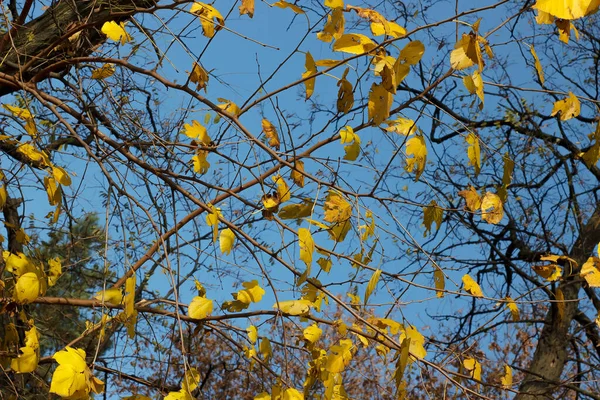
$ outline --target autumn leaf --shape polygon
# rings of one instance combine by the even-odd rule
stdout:
[[[413,120],[399,117],[394,120],[387,121],[386,123],[388,127],[384,129],[389,132],[394,132],[406,136],[412,135],[412,134],[416,133],[417,128],[416,124]]]
[[[300,204],[290,204],[285,206],[280,209],[278,214],[279,218],[284,219],[298,219],[307,217],[311,217],[313,205],[312,201],[308,200]]]
[[[513,376],[512,369],[509,365],[504,365],[504,376],[501,377],[501,382],[502,386],[506,388],[510,388],[512,386],[513,380]]]
[[[483,297],[483,293],[478,283],[469,276],[471,275],[465,274],[462,278],[463,286],[465,291],[476,297]]]
[[[415,172],[415,181],[418,181],[425,168],[427,157],[427,148],[425,142],[424,137],[420,135],[416,135],[406,141],[406,154],[408,158],[406,160],[406,170],[409,172]]]
[[[257,329],[255,326],[251,325],[247,327],[246,330],[250,343],[255,344],[258,338],[258,334]]]
[[[204,297],[199,296],[195,296],[189,305],[188,309],[188,313],[189,317],[196,319],[204,319],[212,313],[213,307],[213,301]]]
[[[340,38],[335,41],[333,45],[333,50],[347,53],[352,54],[360,54],[367,53],[375,48],[376,44],[370,39],[366,35],[351,33],[353,34],[344,34],[340,36]]]
[[[412,361],[425,358],[427,353],[424,347],[425,339],[423,335],[414,327],[409,325],[402,329],[401,330],[402,332],[399,337],[398,341],[402,343],[408,338],[409,344],[408,350]]]
[[[357,159],[360,153],[360,145],[361,141],[359,136],[354,132],[353,128],[349,126],[346,126],[340,130],[341,144],[350,143],[350,144],[344,147],[345,153],[344,160],[354,161]]]
[[[581,269],[580,276],[584,278],[590,287],[600,287],[600,258],[594,257],[589,257],[587,261],[582,265]]]
[[[302,299],[303,300],[297,300],[281,301],[273,305],[273,308],[279,309],[282,312],[291,315],[302,315],[308,313],[311,307],[313,307],[313,303],[311,301]]]
[[[354,347],[352,341],[349,339],[341,339],[338,345],[333,345],[329,350],[329,352],[325,366],[325,370],[331,373],[339,373],[343,371],[353,358],[353,353]]]
[[[443,219],[443,209],[437,206],[437,202],[434,200],[432,200],[429,205],[423,208],[423,222],[425,229],[424,236],[427,236],[428,233],[431,232],[431,226],[435,221],[436,226],[436,230],[439,230]]]
[[[531,46],[530,47],[530,51],[534,60],[534,66],[539,80],[542,85],[544,84],[544,73],[539,59],[533,45]]]
[[[378,126],[388,118],[390,114],[390,111],[393,100],[392,94],[386,90],[382,84],[372,84],[369,95],[368,106],[368,118],[372,121],[373,125]]]
[[[194,62],[190,76],[190,81],[197,84],[197,90],[201,90],[204,89],[206,93],[206,90],[209,79],[209,76],[207,71],[198,63]]]
[[[294,169],[292,169],[291,174],[290,176],[294,183],[300,187],[304,187],[304,162],[300,160],[297,160],[294,165]]]
[[[311,234],[309,230],[305,228],[300,228],[298,231],[299,244],[300,248],[300,259],[305,263],[307,267],[311,267],[315,246],[314,241]]]
[[[344,222],[351,218],[352,212],[352,206],[342,195],[335,191],[331,190],[328,193],[324,203],[324,220],[333,223],[337,223]]]
[[[211,164],[207,161],[207,157],[209,152],[205,150],[197,150],[195,155],[192,157],[193,169],[195,173],[204,174],[208,172]]]
[[[444,297],[445,283],[445,277],[443,272],[440,268],[436,266],[434,272],[434,280],[436,291],[436,296],[439,298]]]
[[[466,205],[467,210],[471,212],[478,211],[481,207],[481,199],[479,195],[475,189],[471,185],[467,188],[469,189],[458,192],[459,196],[465,199]]]
[[[600,0],[537,0],[533,7],[539,11],[549,14],[557,18],[568,20],[577,19],[593,13],[597,11],[600,4]]]
[[[345,25],[345,21],[343,11],[339,8],[335,8],[331,13],[327,15],[327,20],[322,32],[317,33],[317,38],[322,41],[328,43],[335,39],[336,40],[340,39],[344,32]]]
[[[62,274],[62,265],[60,257],[56,257],[47,261],[48,265],[48,286],[53,287],[59,278]]]
[[[337,85],[339,86],[337,104],[337,111],[341,113],[346,114],[351,110],[354,104],[354,97],[352,84],[346,79],[349,69],[347,67]]]
[[[475,177],[479,174],[481,167],[481,156],[480,151],[479,138],[473,133],[469,133],[465,139],[468,145],[467,150],[467,154],[469,161],[469,165],[473,166],[475,171]]]
[[[225,22],[223,17],[217,9],[210,5],[200,2],[195,2],[190,9],[190,13],[197,15],[199,17],[202,27],[204,36],[211,38],[214,36],[215,32],[223,28]]]
[[[18,277],[17,281],[14,288],[14,298],[18,303],[23,304],[27,304],[33,302],[41,294],[42,288],[42,283],[40,280],[40,278],[36,272],[26,272]]]
[[[562,275],[562,268],[555,264],[550,264],[546,265],[535,265],[531,267],[538,275],[551,282],[558,280]]]
[[[400,52],[399,58],[405,63],[409,65],[413,65],[418,63],[421,59],[425,51],[425,47],[422,42],[418,41],[419,40],[415,40],[408,43]]]
[[[475,34],[463,34],[461,39],[456,43],[455,48],[451,53],[451,58],[450,60],[452,68],[457,70],[461,70],[483,62],[480,48]]]
[[[476,359],[472,358],[466,358],[463,362],[463,364],[464,368],[468,371],[471,377],[472,378],[478,381],[482,380],[481,379],[481,365]]]
[[[32,326],[29,330],[25,331],[24,336],[24,346],[19,348],[19,353],[18,357],[11,359],[10,368],[17,373],[30,373],[35,371],[38,365],[40,353],[39,347],[39,334],[36,327]],[[5,329],[4,343],[8,343],[8,329]],[[14,333],[17,334],[16,330]]]
[[[218,235],[218,229],[219,217],[222,217],[221,209],[216,207],[209,203],[207,206],[210,211],[206,216],[206,221],[207,225],[213,227],[213,243],[217,243],[216,242]]]
[[[276,183],[279,202],[280,203],[282,203],[290,200],[291,198],[291,193],[287,184],[281,175],[276,175],[271,178]]]
[[[311,325],[303,330],[303,337],[309,342],[314,344],[321,336],[323,332],[323,330],[315,323]]]
[[[119,23],[119,24],[114,21],[108,21],[103,24],[101,29],[102,33],[103,33],[110,39],[116,42],[120,42],[123,45],[128,42],[132,40],[131,36],[126,32],[125,27],[125,23],[123,22]]]
[[[115,64],[106,63],[100,68],[95,69],[92,71],[91,78],[93,79],[100,80],[105,79],[111,76],[115,73],[116,69],[114,65]]]
[[[255,5],[255,1],[253,0],[242,0],[242,4],[239,8],[240,15],[244,15],[246,14],[251,18],[253,17],[254,13]]]
[[[376,269],[373,273],[369,281],[365,290],[364,301],[365,306],[368,302],[368,300],[371,295],[375,290],[379,281],[380,276],[382,272],[382,270],[378,269]]]
[[[224,98],[218,98],[217,100],[222,103],[217,105],[219,108],[235,116],[239,116],[241,112],[240,108],[235,103]]]
[[[269,146],[274,148],[278,150],[280,146],[279,136],[277,130],[273,124],[268,120],[263,118],[261,123],[262,127],[262,130],[265,134],[268,139]]]
[[[491,192],[486,192],[481,202],[482,219],[487,222],[491,224],[498,224],[502,219],[504,214],[502,201],[499,196]]]
[[[482,78],[480,73],[477,69],[472,75],[467,75],[463,78],[463,82],[470,94],[476,94],[480,100],[479,109],[483,109],[484,101],[484,93],[483,89],[484,87]]]
[[[559,116],[561,121],[565,121],[577,117],[580,113],[580,103],[577,97],[570,91],[568,97],[562,100],[555,102],[552,111],[551,116],[554,116],[559,113],[561,114]]]
[[[222,229],[220,236],[220,249],[223,254],[226,255],[230,254],[234,244],[235,239],[235,235],[231,229],[227,228],[223,230]]]
[[[302,75],[303,79],[309,76],[313,75],[317,73],[317,68],[314,59],[310,53],[311,52],[306,52],[305,57],[305,71]],[[308,100],[312,95],[314,91],[315,84],[316,78],[312,78],[305,81],[304,82],[306,89],[306,99]]]
[[[119,288],[112,288],[108,289],[98,292],[93,298],[101,302],[112,303],[110,304],[118,305],[122,303],[123,299],[123,291]]]
[[[510,310],[512,316],[512,320],[515,322],[519,321],[520,317],[520,315],[519,310],[517,305],[511,297],[506,297],[505,299],[507,308]]]
[[[51,357],[59,364],[53,374],[49,392],[54,393],[64,398],[88,398],[88,394],[92,391],[100,394],[103,390],[103,383],[93,376],[85,361],[86,353],[81,349],[74,349],[68,346],[63,350],[57,352]]]
[[[266,338],[262,338],[259,345],[259,350],[264,361],[264,362],[268,362],[273,355],[272,348],[270,341]]]
[[[305,12],[299,7],[291,3],[287,2],[283,0],[280,0],[272,4],[272,6],[282,8],[282,9],[289,8],[295,13],[298,14],[304,14]]]

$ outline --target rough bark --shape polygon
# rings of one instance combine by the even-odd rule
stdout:
[[[558,287],[564,297],[564,302],[560,302],[560,310],[557,303],[553,303],[546,316],[545,323],[532,360],[528,368],[528,372],[519,388],[520,393],[515,398],[516,400],[553,399],[551,392],[560,385],[561,376],[568,358],[569,332],[570,326],[578,311],[578,305],[577,301],[582,284],[579,274],[580,267],[592,253],[595,247],[600,241],[600,204],[581,231],[570,252],[570,257],[577,262],[578,266],[574,266],[572,271],[568,271],[568,265],[563,272],[567,277]]]
[[[126,20],[136,13],[155,5],[157,1],[149,0],[97,0],[93,1],[69,0],[60,0],[38,17],[22,25],[15,25],[0,41],[0,78],[0,96],[20,90],[20,85],[14,82],[24,83],[46,79],[50,73],[59,73],[68,68],[63,64],[55,69],[51,68],[56,62],[74,56],[85,56],[91,54],[106,38],[100,31],[101,24],[110,20],[121,21]],[[72,36],[80,32],[76,40]]]

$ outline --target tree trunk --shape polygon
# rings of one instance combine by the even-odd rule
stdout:
[[[563,270],[564,280],[558,287],[564,298],[564,302],[554,303],[546,315],[545,323],[532,360],[524,379],[519,388],[520,393],[514,398],[517,400],[552,399],[551,393],[560,385],[560,379],[568,357],[569,329],[578,309],[578,297],[581,286],[581,281],[579,277],[580,266],[587,260],[600,240],[600,204],[596,209],[580,233],[570,252],[570,257],[576,261],[578,265],[573,267],[573,271],[569,271],[569,264]]]
[[[100,32],[101,23],[112,20],[119,22],[128,19],[134,14],[155,5],[156,0],[60,0],[38,17],[21,26],[15,25],[0,40],[0,96],[20,90],[19,82],[39,81],[47,78],[51,72],[61,72],[69,68],[63,64],[55,69],[51,68],[56,62],[74,56],[86,56],[92,53],[96,47],[105,40],[105,35]],[[80,33],[77,39],[72,35]]]

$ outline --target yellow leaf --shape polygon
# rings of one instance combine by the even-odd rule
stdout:
[[[315,323],[314,324],[308,327],[303,330],[303,337],[309,342],[314,344],[321,336],[323,332],[321,328]]]
[[[481,157],[480,150],[479,139],[474,133],[469,133],[465,139],[468,145],[467,151],[467,155],[469,160],[469,165],[473,165],[475,172],[475,177],[479,174],[481,166]]]
[[[380,276],[382,271],[380,269],[376,269],[373,273],[368,283],[365,291],[364,300],[364,304],[366,305],[370,296],[375,290],[379,281]]]
[[[234,233],[228,228],[225,229],[221,231],[219,242],[220,240],[220,249],[222,253],[226,255],[230,254],[232,249],[234,245],[235,237]]]
[[[413,120],[399,117],[394,120],[387,121],[388,127],[384,129],[389,132],[394,132],[406,136],[412,135],[416,132],[417,128],[416,124]]]
[[[520,315],[519,310],[517,305],[511,297],[506,297],[506,300],[505,298],[507,308],[510,310],[512,317],[513,321],[515,322],[519,321],[520,317]]]
[[[246,330],[249,339],[252,344],[255,344],[258,338],[258,334],[257,329],[255,326],[251,325],[246,328]]]
[[[284,391],[282,398],[282,400],[304,400],[304,395],[297,390],[293,388],[289,388]]]
[[[464,289],[466,291],[472,295],[476,297],[483,297],[483,293],[478,283],[469,276],[471,275],[465,274],[462,278]]]
[[[259,285],[257,280],[253,280],[248,282],[243,282],[242,285],[245,289],[241,290],[236,294],[234,295],[235,299],[242,302],[247,304],[260,302],[262,298],[266,291]]]
[[[24,109],[19,107],[6,104],[5,103],[2,107],[9,111],[16,117],[26,121],[30,119],[33,119],[33,115],[31,113],[28,109]]]
[[[407,64],[412,65],[417,64],[421,59],[425,51],[425,47],[424,47],[423,43],[417,40],[415,40],[408,43],[401,51],[399,57],[401,59]]]
[[[339,86],[337,104],[337,111],[346,114],[351,110],[354,104],[354,100],[353,89],[352,85],[346,78],[350,68],[346,68],[341,78],[337,84]]]
[[[8,199],[8,194],[6,188],[7,187],[3,185],[1,186],[0,187],[0,209],[2,209],[6,203],[7,197]]]
[[[298,231],[299,244],[300,248],[300,259],[309,267],[311,266],[315,247],[314,241],[311,234],[309,230],[305,228],[300,228]]]
[[[479,70],[481,71],[483,67],[483,60],[480,47],[479,40],[480,37],[474,33],[469,34],[463,34],[461,39],[456,43],[455,48],[451,53],[451,60],[450,58],[452,69],[461,70],[470,67],[476,64],[479,65]]]
[[[484,86],[482,78],[480,73],[477,69],[472,75],[468,75],[463,78],[463,82],[468,91],[472,94],[476,94],[480,100],[479,109],[483,109],[484,101]]]
[[[56,181],[65,186],[70,186],[72,182],[70,177],[65,170],[61,167],[56,166],[52,166],[52,169],[53,175],[56,180]]]
[[[482,219],[487,222],[491,224],[498,224],[502,219],[504,214],[503,209],[503,205],[501,200],[499,196],[495,194],[490,192],[486,192],[481,202]]]
[[[50,205],[60,205],[62,198],[62,191],[61,186],[57,185],[56,180],[52,177],[44,177],[44,185],[47,191],[48,201]]]
[[[213,309],[213,301],[204,297],[195,296],[189,305],[188,309],[188,313],[189,317],[196,319],[204,319],[212,313]]]
[[[263,118],[262,121],[262,129],[265,134],[269,140],[268,145],[279,150],[280,144],[278,133],[274,125],[268,120]]]
[[[134,273],[131,277],[126,280],[125,287],[125,294],[123,298],[124,311],[125,321],[129,338],[133,339],[135,336],[135,326],[137,318],[137,311],[135,308],[135,297],[136,277]]]
[[[118,305],[122,303],[123,299],[123,294],[121,288],[113,288],[111,289],[107,289],[103,291],[98,292],[93,298],[101,302],[112,303],[110,304]]]
[[[17,277],[22,275],[27,272],[31,272],[35,270],[29,259],[22,253],[13,254],[8,251],[4,251],[2,253],[6,268],[7,271],[12,273]]]
[[[206,93],[206,90],[209,79],[209,76],[207,71],[198,63],[194,62],[190,76],[190,81],[197,84],[197,90],[204,89]]]
[[[207,129],[196,120],[192,120],[192,125],[186,123],[182,132],[184,134],[188,137],[199,142],[204,145],[210,145],[211,139],[207,133]]]
[[[458,192],[459,196],[465,199],[466,203],[466,207],[468,211],[475,212],[481,208],[481,199],[479,195],[475,189],[471,185],[467,188],[469,189]]]
[[[219,217],[222,217],[221,209],[216,207],[209,203],[207,206],[211,212],[206,214],[206,221],[207,225],[213,227],[213,243],[217,243],[216,242],[218,235],[218,229]]]
[[[407,158],[406,162],[407,164],[405,169],[409,172],[415,172],[415,182],[419,179],[424,170],[426,164],[427,154],[427,149],[424,138],[420,135],[417,135],[406,141],[406,153],[407,157],[414,156],[410,158]]]
[[[279,309],[282,312],[293,316],[298,315],[302,315],[308,313],[313,304],[311,301],[302,299],[303,300],[297,300],[281,301],[273,305],[273,308]]]
[[[555,264],[551,264],[547,265],[535,265],[531,268],[539,275],[547,280],[551,282],[558,280],[562,275],[562,268]]]
[[[14,297],[17,302],[21,304],[25,304],[33,302],[40,294],[41,288],[41,284],[40,280],[38,276],[35,272],[26,272],[19,277],[15,285],[14,292]]]
[[[253,400],[270,400],[273,398],[266,392],[262,392],[254,396]]]
[[[94,389],[103,389],[103,385],[101,381],[93,377],[90,370],[87,366],[85,359],[86,353],[81,349],[74,349],[68,346],[63,350],[59,351],[54,354],[52,358],[56,360],[59,365],[54,372],[50,387],[50,393],[54,393],[64,398],[68,398],[79,399],[88,398],[89,393]]]
[[[114,65],[115,64],[106,63],[100,68],[94,69],[92,72],[91,77],[92,79],[101,80],[107,78],[111,76],[115,73],[116,69]]]
[[[259,346],[259,350],[264,361],[267,362],[269,361],[273,354],[272,351],[272,347],[270,342],[269,339],[263,337],[260,342]]]
[[[328,43],[335,39],[341,38],[344,32],[344,28],[345,22],[343,12],[341,8],[335,8],[327,17],[327,21],[322,31],[317,34],[317,38],[322,41]]]
[[[242,4],[239,8],[240,15],[245,15],[245,14],[249,15],[250,18],[252,18],[254,14],[255,5],[255,1],[253,0],[242,0]]]
[[[406,29],[394,22],[390,21],[386,21],[385,23],[381,22],[372,22],[370,26],[372,34],[375,36],[387,35],[396,38],[402,37],[406,35]]]
[[[600,258],[594,257],[590,257],[582,266],[580,276],[584,278],[590,287],[600,287]]]
[[[512,386],[513,380],[512,368],[508,365],[504,365],[504,376],[501,377],[501,383],[504,388],[509,388]]]
[[[103,24],[101,29],[102,33],[103,33],[110,39],[116,42],[120,42],[123,45],[128,42],[132,40],[131,36],[126,32],[125,27],[124,21],[119,24],[114,21],[108,21]]]
[[[195,2],[190,9],[190,13],[197,15],[199,17],[202,27],[204,36],[211,38],[214,36],[215,32],[223,28],[225,22],[222,16],[219,11],[212,6],[204,3],[199,2]]]
[[[412,326],[409,326],[404,329],[399,337],[399,341],[402,343],[405,339],[409,339],[409,347],[408,349],[412,360],[423,359],[427,353],[424,347],[424,343],[425,341],[424,337],[417,329]]]
[[[300,187],[304,187],[304,162],[300,160],[297,160],[294,164],[294,169],[292,169],[290,177],[294,182],[294,183]]]
[[[305,59],[305,67],[306,71],[302,74],[302,78],[305,78],[309,76],[313,75],[317,73],[317,68],[314,59],[310,53],[311,52],[306,52]],[[304,82],[306,89],[306,99],[309,99],[312,95],[314,91],[315,84],[316,78],[312,78],[305,81]]]
[[[547,13],[561,19],[570,20],[577,19],[593,13],[597,11],[600,4],[600,0],[537,0],[536,4],[532,7],[541,12]]]
[[[343,8],[344,6],[343,0],[324,0],[324,5],[327,7],[335,9],[338,8]]]
[[[349,339],[341,339],[338,345],[335,345],[330,348],[325,367],[325,370],[331,373],[339,373],[343,371],[352,359],[353,355],[353,342]]]
[[[49,270],[48,273],[48,285],[53,287],[56,283],[58,279],[62,274],[62,266],[61,261],[59,257],[54,257],[56,258],[50,259],[48,261]]]
[[[182,381],[182,391],[190,392],[197,388],[200,381],[200,374],[197,369],[192,368],[185,371],[184,377]]]
[[[29,330],[25,332],[25,336],[24,347],[20,347],[20,353],[17,357],[12,359],[10,366],[16,373],[30,373],[35,371],[38,365],[39,359],[39,335],[35,326],[32,326]],[[8,335],[5,335],[5,343],[8,344],[9,340]],[[16,338],[16,342],[18,342],[18,338]]]
[[[352,143],[349,145],[344,147],[345,153],[344,160],[354,161],[357,159],[360,153],[360,145],[361,141],[359,135],[353,132],[353,128],[349,126],[346,126],[340,130],[341,143]]]
[[[240,113],[241,111],[239,107],[233,102],[223,98],[218,98],[217,100],[222,103],[217,106],[221,109],[237,117]]]
[[[541,84],[543,85],[544,83],[544,73],[542,68],[541,63],[533,46],[534,45],[530,46],[530,51],[534,59],[534,65],[536,72]]]
[[[335,223],[344,222],[350,219],[352,214],[352,208],[351,204],[336,191],[330,190],[328,193],[324,203],[324,220],[328,222]]]
[[[471,378],[472,378],[479,381],[481,380],[481,365],[476,359],[472,358],[467,358],[463,361],[463,365],[466,370],[469,371]]]
[[[552,111],[551,116],[553,116],[560,112],[560,120],[565,121],[577,117],[580,113],[580,103],[577,97],[571,92],[569,92],[569,96],[562,100],[555,102]]]
[[[578,41],[579,37],[579,33],[574,24],[567,20],[560,19],[556,19],[555,24],[558,29],[559,35],[559,40],[567,44],[569,43],[571,30],[575,31],[576,38]]]
[[[555,20],[555,17],[548,13],[538,10],[538,12],[536,16],[536,23],[539,24],[553,24]]]
[[[301,218],[310,217],[312,211],[313,203],[309,200],[301,204],[292,204],[282,207],[278,214],[281,219],[297,219]]]
[[[333,46],[333,50],[353,54],[360,54],[367,53],[374,49],[376,45],[371,39],[364,35],[360,34],[356,34],[343,34],[334,42]]]
[[[208,172],[210,167],[210,163],[206,159],[209,152],[204,150],[197,150],[195,155],[192,157],[193,169],[195,173],[204,174]]]
[[[279,200],[279,204],[287,201],[291,199],[291,194],[289,189],[284,179],[279,175],[276,175],[272,177],[273,181],[276,183],[277,187],[277,192]]]
[[[322,270],[327,273],[331,270],[332,263],[331,259],[327,258],[319,258],[317,261],[317,263]]]
[[[372,84],[369,95],[368,106],[368,117],[376,127],[388,118],[390,114],[390,110],[393,102],[393,97],[391,93],[386,90],[383,84]]]
[[[430,204],[423,208],[423,222],[425,229],[424,236],[427,236],[428,233],[431,232],[431,226],[435,221],[436,226],[436,230],[440,230],[439,229],[443,220],[443,209],[437,206],[437,202],[433,199]]]
[[[276,2],[271,5],[273,6],[284,9],[286,8],[290,8],[294,13],[299,14],[304,14],[305,12],[299,7],[293,4],[287,2],[283,0],[280,0]]]
[[[49,165],[50,163],[47,154],[41,151],[36,149],[35,147],[28,143],[23,143],[17,148],[17,152],[21,154],[31,161],[35,162],[39,162],[43,165]]]
[[[444,297],[445,283],[445,277],[443,272],[437,265],[434,271],[434,281],[436,289],[436,296],[439,298]]]

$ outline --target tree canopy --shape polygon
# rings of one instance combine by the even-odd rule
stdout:
[[[48,1],[12,0],[0,4],[0,93],[2,100],[0,127],[0,204],[5,232],[0,238],[0,396],[7,397],[86,399],[95,395],[126,399],[423,399],[600,399],[600,235],[599,0],[403,1],[316,0],[291,2],[151,0]]]

